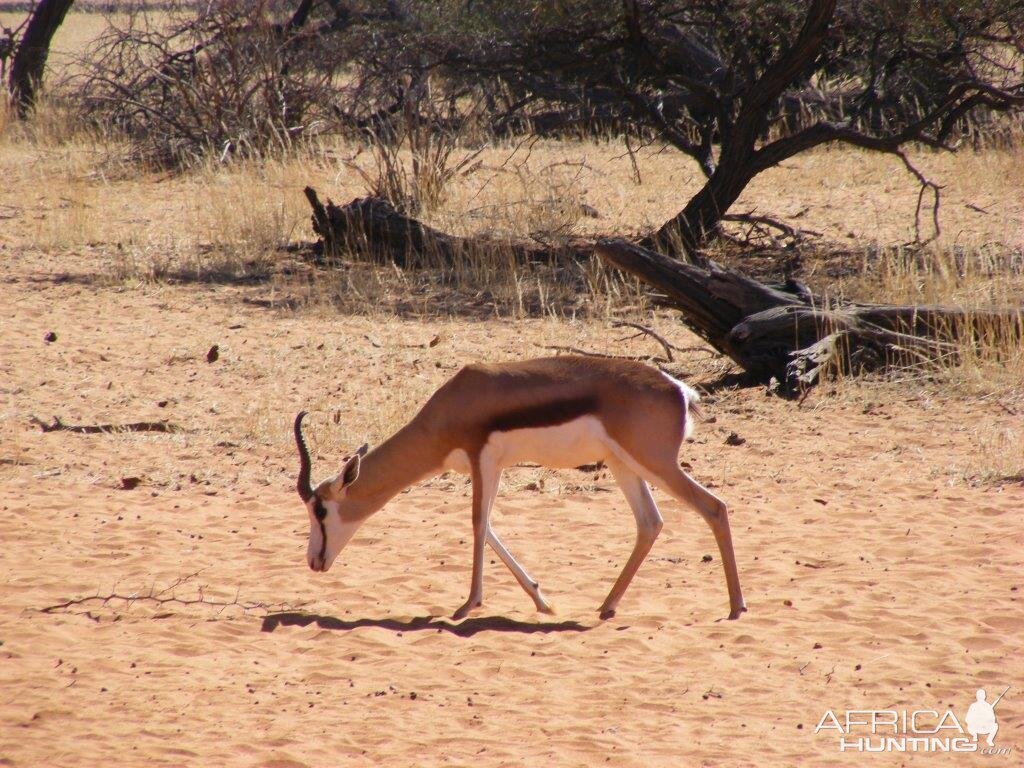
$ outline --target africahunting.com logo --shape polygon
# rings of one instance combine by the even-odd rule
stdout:
[[[961,720],[952,709],[940,712],[936,710],[848,710],[840,712],[829,710],[822,716],[815,729],[815,734],[834,733],[838,738],[838,750],[844,752],[974,752],[989,755],[1008,755],[1014,748],[995,746],[995,737],[999,730],[996,707],[1009,690],[1009,686],[990,703],[984,689],[978,690],[972,703]]]

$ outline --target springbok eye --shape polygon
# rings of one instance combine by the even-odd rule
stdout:
[[[327,512],[322,500],[318,497],[317,497],[314,503],[314,514],[317,520],[322,521],[325,519]]]

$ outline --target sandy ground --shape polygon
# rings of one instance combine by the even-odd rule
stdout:
[[[667,765],[1018,765],[1024,752],[1024,613],[1024,487],[969,481],[988,462],[992,433],[1021,426],[1015,394],[971,398],[921,386],[846,385],[797,405],[767,397],[758,389],[719,391],[707,399],[710,416],[680,458],[729,502],[749,614],[729,623],[723,575],[710,533],[698,518],[657,492],[667,526],[613,620],[600,622],[595,612],[632,545],[632,517],[607,474],[524,470],[508,475],[495,512],[495,527],[541,583],[559,614],[540,617],[500,563],[487,564],[485,608],[461,624],[443,618],[462,603],[468,583],[469,487],[459,476],[444,477],[404,492],[365,526],[329,574],[312,575],[304,563],[307,519],[292,488],[296,466],[288,423],[299,407],[311,407],[317,475],[331,471],[342,451],[392,428],[463,362],[527,356],[552,343],[612,349],[606,322],[424,320],[290,312],[251,303],[264,286],[100,287],[74,257],[7,256],[0,314],[0,577],[0,765]],[[1011,755],[843,755],[834,734],[814,730],[827,709],[930,709],[964,714],[978,687],[997,693],[1005,687],[997,743]],[[175,434],[43,434],[29,416],[81,425],[165,418],[185,430]],[[679,370],[706,384],[713,366],[695,352]],[[682,345],[696,342],[666,315],[658,327]],[[112,594],[156,599],[88,601],[46,611],[66,601]],[[638,340],[616,348],[651,352],[651,343]],[[725,444],[732,431],[746,439],[739,447]],[[211,344],[219,344],[219,360],[204,360]]]
[[[950,391],[937,382],[847,382],[818,391],[799,407],[754,390],[719,389],[706,397],[709,416],[679,458],[728,501],[749,614],[730,623],[720,561],[706,525],[655,489],[667,526],[612,621],[598,621],[598,607],[632,546],[633,518],[606,472],[507,472],[493,521],[508,545],[540,581],[559,614],[540,617],[500,562],[487,563],[484,610],[457,625],[444,618],[465,600],[469,565],[469,485],[459,476],[440,477],[403,493],[361,530],[329,574],[313,575],[305,565],[307,520],[293,489],[296,463],[289,425],[296,410],[308,409],[318,477],[334,470],[343,452],[388,434],[463,363],[541,355],[548,344],[635,354],[657,352],[650,340],[623,341],[607,320],[440,320],[434,295],[405,295],[378,308],[349,316],[313,303],[291,310],[283,281],[165,286],[144,280],[153,264],[231,245],[236,261],[308,235],[307,182],[341,202],[364,192],[364,181],[341,159],[146,178],[106,159],[111,149],[88,138],[63,137],[56,119],[53,140],[0,142],[0,576],[0,766],[219,765],[229,766],[438,765],[1020,765],[1024,751],[1024,516],[1024,486],[993,479],[1021,471],[1024,388],[975,372]],[[487,153],[483,171],[461,182],[432,223],[458,231],[543,232],[567,218],[581,234],[632,234],[663,222],[701,181],[693,164],[652,147],[638,152],[639,186],[623,147],[541,143],[525,158],[506,147]],[[771,215],[858,249],[910,240],[918,188],[895,157],[818,150],[761,175],[735,209]],[[1018,151],[911,155],[943,188],[941,247],[1018,255],[1024,243],[1024,163]],[[840,754],[836,732],[814,733],[826,710],[951,710],[962,719],[979,686],[994,696],[1011,686],[999,704],[998,755]],[[928,302],[936,282],[943,300],[971,305],[1005,302],[1017,283],[974,281],[960,289],[910,273],[884,299]],[[81,425],[168,420],[180,433],[82,434],[40,431],[30,417]],[[59,34],[51,64],[64,61],[100,30],[100,16],[76,15]],[[694,384],[709,385],[726,366],[696,351],[682,356],[673,370]],[[667,314],[653,324],[682,347],[699,343]],[[595,206],[600,218],[572,220],[578,203]]]

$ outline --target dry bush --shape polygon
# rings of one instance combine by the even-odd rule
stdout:
[[[44,250],[69,250],[98,241],[99,223],[96,211],[103,204],[96,188],[92,185],[76,180],[63,184],[56,198],[47,210],[38,218],[35,239],[36,244]]]
[[[124,176],[124,169],[115,162],[124,146],[96,126],[84,124],[63,102],[43,97],[26,120],[16,120],[0,99],[0,176],[4,179],[5,201],[15,206],[15,210],[33,210],[33,214],[5,225],[5,241],[22,247],[30,246],[49,251],[75,248],[104,241],[115,222],[108,214],[105,197],[109,180]]]
[[[395,316],[434,317],[466,316],[473,317],[554,317],[566,319],[580,317],[634,316],[643,312],[647,305],[643,289],[633,281],[625,282],[611,276],[600,263],[588,261],[570,268],[560,268],[544,264],[522,264],[497,249],[460,261],[452,269],[401,268],[361,262],[349,262],[297,279],[288,275],[275,278],[275,294],[281,297],[292,297],[307,310],[354,313],[379,318]]]
[[[595,211],[585,203],[585,181],[594,171],[585,161],[565,159],[565,148],[555,141],[536,153],[516,145],[461,150],[456,133],[449,133],[437,158],[458,157],[454,165],[443,159],[429,169],[430,180],[441,182],[428,206],[409,202],[414,156],[407,142],[399,152],[384,142],[369,152],[360,152],[342,161],[339,176],[355,169],[366,194],[383,195],[378,179],[389,176],[399,180],[395,187],[406,211],[419,207],[423,223],[460,237],[487,237],[486,245],[465,249],[450,259],[441,254],[413,253],[404,268],[376,263],[361,253],[342,254],[334,275],[321,275],[303,291],[306,304],[328,303],[348,311],[387,310],[429,315],[454,313],[571,316],[634,312],[647,304],[636,280],[620,278],[596,258],[535,263],[524,262],[508,244],[528,239],[556,249],[584,233],[579,224]],[[403,137],[425,125],[416,117],[391,135]]]
[[[985,423],[966,425],[972,444],[972,450],[965,453],[962,459],[953,463],[942,471],[934,471],[935,475],[944,475],[956,482],[975,486],[1013,484],[1024,484],[1024,430],[1015,427],[995,426]],[[1015,415],[1024,412],[1004,405],[1004,409]],[[1017,403],[1020,408],[1024,403]]]
[[[389,201],[400,211],[412,215],[433,211],[443,205],[447,198],[450,184],[457,176],[470,174],[478,167],[474,163],[482,150],[465,149],[463,142],[473,121],[472,110],[464,110],[443,93],[435,93],[430,79],[426,78],[423,82],[409,82],[401,91],[400,108],[386,119],[366,129],[366,144],[346,165],[361,176],[369,194]],[[365,147],[372,160],[366,169],[355,160]]]
[[[140,284],[165,282],[189,269],[189,262],[192,251],[189,245],[182,243],[180,239],[172,236],[163,237],[130,236],[122,241],[108,260],[103,277],[112,284]],[[198,269],[194,272],[201,274]]]
[[[836,287],[856,299],[896,304],[950,304],[967,308],[1011,306],[1017,304],[1024,293],[1024,252],[1001,246],[985,246],[974,248],[947,246],[935,246],[927,248],[876,247],[863,250],[858,272],[836,283]]]
[[[510,238],[531,239],[554,246],[569,237],[580,233],[579,225],[589,209],[585,203],[584,176],[590,170],[583,159],[549,159],[546,155],[532,163],[529,152],[522,160],[517,158],[518,146],[500,150],[507,155],[500,164],[484,166],[475,184],[464,187],[458,216],[451,216],[452,231],[460,234],[482,229]]]
[[[258,163],[245,163],[226,169],[210,165],[194,177],[199,193],[192,201],[194,228],[199,244],[243,257],[268,256],[294,240],[299,229],[308,220],[308,210],[300,204],[294,192],[300,188],[304,178],[302,165],[271,160]]]
[[[8,476],[14,477],[19,466],[26,465],[33,463],[30,446],[26,444],[25,432],[22,426],[22,414],[6,409],[0,411],[0,479],[6,480]]]
[[[142,3],[111,17],[109,27],[82,55],[86,70],[73,97],[82,102],[87,116],[115,127],[131,138],[137,159],[160,166],[174,166],[198,161],[208,154],[223,158],[236,155],[253,157],[291,146],[298,137],[307,135],[328,106],[334,67],[321,65],[300,46],[303,30],[290,28],[287,15],[274,0],[258,0],[254,3],[229,0],[205,4],[174,2],[154,14]]]
[[[19,147],[34,150],[45,150],[55,172],[63,169],[67,176],[79,174],[84,166],[95,168],[97,158],[106,159],[108,153],[116,142],[110,131],[101,126],[83,121],[80,114],[64,100],[44,96],[38,100],[31,114],[24,119],[17,119],[11,107],[4,98],[0,98],[0,142],[12,149]]]

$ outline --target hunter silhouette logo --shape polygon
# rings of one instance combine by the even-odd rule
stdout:
[[[813,732],[835,731],[839,738],[839,751],[876,752],[975,752],[987,755],[1008,755],[1013,747],[996,747],[994,741],[999,729],[995,709],[1009,690],[1008,686],[989,704],[985,689],[976,690],[975,699],[961,721],[952,709],[943,711],[931,709],[911,710],[848,710],[838,715],[830,709],[823,716]],[[982,735],[987,745],[978,743]]]
[[[976,700],[969,708],[965,718],[968,733],[977,741],[979,735],[987,735],[987,746],[994,746],[994,737],[998,730],[998,726],[994,709],[1005,694],[1005,690],[992,704],[986,703],[986,693],[984,689],[979,689],[976,694]]]

